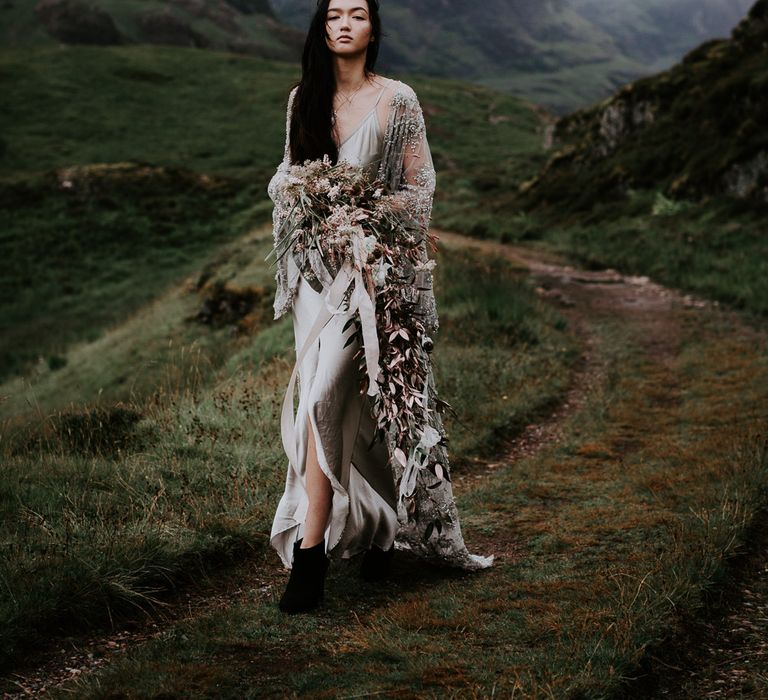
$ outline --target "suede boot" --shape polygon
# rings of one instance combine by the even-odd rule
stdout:
[[[363,559],[361,569],[361,575],[364,580],[373,582],[384,580],[389,576],[391,564],[395,549],[394,542],[388,550],[383,550],[374,544],[366,552]]]
[[[303,538],[294,543],[292,568],[287,586],[279,603],[280,611],[287,613],[297,613],[308,612],[316,608],[323,599],[325,577],[330,561],[325,552],[325,543],[324,539],[315,546],[304,549],[300,548]]]

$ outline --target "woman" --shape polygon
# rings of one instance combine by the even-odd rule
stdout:
[[[421,436],[433,436],[428,446],[437,457],[428,471],[411,457],[394,459],[394,434],[376,442],[376,422],[370,397],[360,393],[356,341],[348,345],[350,314],[340,312],[330,315],[324,307],[333,277],[318,253],[305,252],[280,258],[276,276],[275,319],[292,310],[300,391],[298,411],[293,421],[293,377],[284,402],[282,437],[289,460],[285,488],[277,508],[270,539],[291,575],[279,606],[285,613],[311,611],[322,599],[329,556],[347,558],[365,551],[361,573],[367,581],[386,578],[397,537],[398,546],[433,561],[472,570],[490,566],[493,558],[469,554],[464,544],[448,476],[448,462],[437,394],[427,352],[420,349],[428,368],[425,392],[430,407],[428,425],[419,426]],[[302,60],[303,76],[288,98],[284,159],[267,188],[275,205],[273,221],[276,236],[289,211],[280,193],[290,166],[329,156],[332,162],[347,161],[385,183],[388,207],[422,233],[421,265],[399,272],[412,281],[417,313],[429,333],[438,329],[426,235],[430,219],[435,176],[421,108],[413,90],[405,84],[373,73],[381,38],[378,0],[320,0],[306,39]]]

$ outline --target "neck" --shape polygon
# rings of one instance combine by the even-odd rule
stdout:
[[[365,79],[365,73],[364,71],[366,55],[364,53],[353,57],[334,57],[334,71],[337,89],[347,92],[358,88]]]

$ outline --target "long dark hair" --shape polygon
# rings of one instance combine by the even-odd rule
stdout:
[[[333,126],[331,120],[336,83],[331,52],[326,43],[326,19],[330,0],[320,0],[311,22],[304,45],[302,60],[302,76],[295,96],[290,131],[290,154],[293,165],[309,160],[321,159],[326,153],[334,164],[338,158],[338,150],[332,135]],[[366,78],[373,73],[379,50],[381,35],[381,24],[378,0],[367,0],[373,40],[368,45],[364,70]]]

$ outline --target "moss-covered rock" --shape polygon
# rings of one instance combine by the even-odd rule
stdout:
[[[604,102],[561,118],[555,126],[553,155],[541,173],[522,192],[530,206],[552,201],[576,209],[588,209],[605,197],[619,197],[630,189],[655,188],[670,196],[694,199],[724,194],[768,203],[768,134],[763,126],[768,122],[768,0],[759,0],[729,39],[709,41],[687,54],[679,64],[660,74],[631,83]]]
[[[110,15],[101,8],[75,0],[41,0],[34,8],[37,16],[50,36],[62,42],[73,44],[114,45],[123,43],[123,38]]]

